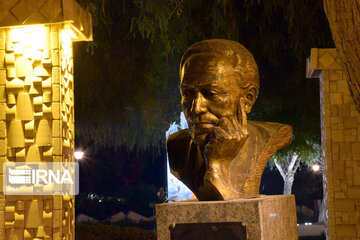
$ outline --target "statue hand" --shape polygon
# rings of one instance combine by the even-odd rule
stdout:
[[[240,99],[240,109],[239,113],[235,116],[224,117],[219,120],[218,126],[215,126],[209,136],[209,141],[205,146],[204,153],[207,164],[208,170],[213,170],[217,169],[220,161],[226,160],[230,160],[234,159],[243,145],[248,135],[247,126],[247,121],[246,114],[244,110],[244,106],[243,99]]]

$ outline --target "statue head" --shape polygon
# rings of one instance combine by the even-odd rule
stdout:
[[[236,116],[241,124],[241,119],[242,113],[249,113],[257,97],[259,86],[259,75],[257,65],[251,53],[242,45],[234,41],[219,39],[211,39],[198,42],[189,47],[182,57],[180,65],[180,89],[182,98],[181,103],[189,128],[191,136],[195,143],[199,145],[205,145],[213,127],[218,125],[220,120],[224,117]]]

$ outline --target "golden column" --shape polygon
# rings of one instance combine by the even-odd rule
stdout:
[[[325,219],[327,238],[332,240],[355,239],[360,239],[360,130],[360,113],[356,110],[356,106],[350,94],[344,71],[341,66],[339,57],[336,49],[324,49],[312,48],[311,55],[307,60],[307,78],[319,78],[320,82],[320,101],[322,154],[323,164],[322,163],[325,212]]]
[[[74,140],[74,90],[72,46],[72,41],[92,40],[91,20],[90,14],[86,12],[73,0],[0,0],[0,170],[0,174],[3,174],[3,163],[10,161],[15,162],[73,162]],[[3,195],[3,176],[0,175],[0,240],[22,240],[35,239],[52,240],[74,239],[74,197],[64,195]]]

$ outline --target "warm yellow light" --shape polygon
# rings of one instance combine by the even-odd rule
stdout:
[[[321,168],[319,164],[314,164],[313,166],[312,164],[312,169],[315,173],[316,172],[320,171],[320,167]]]
[[[74,31],[71,29],[64,29],[65,32],[73,39],[77,39],[78,38]]]
[[[65,29],[63,30],[61,35],[62,35],[61,39],[63,43],[65,43],[67,45],[71,44],[72,40],[71,35],[67,33],[69,32],[67,30],[69,29]]]
[[[76,160],[81,160],[83,158],[84,154],[84,152],[80,151],[76,151],[75,153],[74,151],[74,156]]]
[[[8,33],[9,34],[9,38],[13,42],[18,43],[20,44],[16,44],[17,49],[18,48],[24,48],[39,49],[43,49],[48,48],[48,33],[47,35],[48,29],[49,28],[43,25],[38,25],[36,26],[29,26],[14,28],[10,29]]]

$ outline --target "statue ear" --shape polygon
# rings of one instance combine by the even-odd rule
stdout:
[[[244,98],[244,104],[245,109],[244,109],[247,114],[250,113],[252,107],[256,100],[257,96],[257,91],[256,87],[250,87],[245,91]]]

